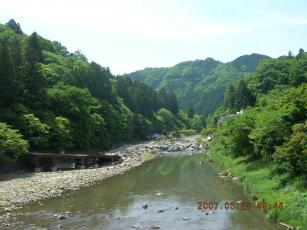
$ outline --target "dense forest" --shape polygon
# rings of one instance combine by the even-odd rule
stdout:
[[[29,36],[24,34],[19,24],[11,20],[5,25],[0,24],[0,161],[8,161],[19,157],[28,150],[37,151],[106,150],[118,144],[135,140],[145,139],[151,134],[155,132],[161,133],[192,128],[201,131],[204,119],[196,115],[191,119],[179,109],[176,96],[173,92],[163,89],[157,91],[143,83],[119,77],[113,76],[108,68],[103,67],[94,62],[88,62],[87,58],[79,51],[71,53],[60,43],[56,41],[50,41],[40,36],[35,32]]]
[[[283,211],[272,208],[268,210],[270,217],[275,220],[282,220],[295,226],[301,226],[304,230],[307,226],[307,201],[306,197],[307,179],[307,125],[306,121],[307,111],[307,54],[302,48],[295,57],[289,52],[288,56],[262,61],[255,72],[248,77],[233,84],[227,89],[224,100],[224,104],[207,119],[207,129],[203,130],[203,134],[211,133],[214,137],[210,147],[216,161],[223,167],[244,178],[244,183],[255,197],[260,197],[262,201],[272,203],[278,201],[283,202],[285,206]]]
[[[156,89],[165,88],[175,92],[178,98],[179,105],[184,111],[188,111],[192,103],[195,112],[202,114],[206,116],[214,112],[218,107],[222,105],[225,91],[230,84],[249,75],[251,72],[255,71],[260,61],[270,58],[268,56],[257,54],[252,54],[250,55],[244,55],[228,63],[223,63],[210,58],[204,60],[200,60],[183,62],[169,68],[148,68],[125,75],[134,80],[138,80],[142,81]]]

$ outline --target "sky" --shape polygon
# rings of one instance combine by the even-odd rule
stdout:
[[[108,66],[113,74],[119,74],[128,73],[148,67],[165,67],[172,66],[180,62],[211,57],[219,61],[228,62],[244,54],[259,53],[275,57],[287,54],[290,49],[294,54],[298,52],[299,48],[307,49],[307,0],[301,0],[197,0],[59,0],[0,0],[0,23],[6,23],[11,17],[21,24],[21,28],[26,34],[30,34],[34,31],[47,39],[59,41],[71,51],[80,50],[90,61],[94,61],[104,66]]]

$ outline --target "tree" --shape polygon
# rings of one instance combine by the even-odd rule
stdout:
[[[53,148],[57,150],[66,150],[72,147],[73,146],[72,139],[72,130],[70,125],[70,121],[66,118],[59,116],[54,118],[54,122],[52,126],[51,125],[50,136],[50,143]]]
[[[133,117],[133,134],[136,139],[138,139],[142,140],[146,139],[149,134],[150,134],[152,130],[151,129],[151,122],[147,119],[141,115],[139,114],[134,114]]]
[[[112,138],[107,128],[106,122],[104,118],[99,114],[95,112],[91,116],[91,126],[93,131],[92,133],[92,137],[90,138],[91,146],[96,149],[106,149],[110,148],[111,145],[112,147]]]
[[[23,47],[20,40],[19,40],[17,36],[14,36],[10,42],[11,46],[10,49],[11,53],[10,54],[14,71],[15,77],[15,83],[17,98],[19,102],[23,93],[25,80],[26,68],[25,58],[23,52]]]
[[[72,131],[73,137],[73,142],[74,146],[80,149],[85,149],[89,148],[90,144],[90,139],[92,136],[93,131],[91,128],[91,106],[95,106],[96,100],[91,96],[90,92],[86,89],[81,89],[74,86],[68,86],[61,84],[59,84],[48,90],[49,104],[49,109],[57,116],[61,116],[66,118],[70,120],[71,124]]]
[[[150,94],[152,93],[148,88],[148,86],[143,83],[139,82],[136,82],[133,92],[133,97],[134,103],[136,107],[136,112],[143,115],[143,116],[147,118],[151,118],[153,110],[151,101],[150,100]]]
[[[59,42],[57,41],[53,41],[53,43],[52,43],[56,51],[61,55],[65,57],[69,55],[69,53],[68,49]]]
[[[157,113],[155,117],[156,119],[160,124],[160,126],[162,129],[161,131],[163,132],[168,131],[172,131],[176,129],[177,128],[176,124],[176,120],[174,116],[169,110],[162,108]]]
[[[302,58],[304,55],[304,51],[305,53],[304,49],[300,48],[298,54],[297,53],[297,58]]]
[[[16,34],[18,34],[22,35],[23,33],[22,31],[19,23],[16,23],[14,19],[10,19],[6,24],[6,26],[7,26],[13,30]]]
[[[224,103],[225,107],[229,108],[233,110],[234,109],[235,99],[235,89],[233,85],[230,85],[227,91],[226,92],[224,99]]]
[[[39,35],[35,32],[33,32],[28,39],[26,50],[28,64],[31,66],[35,66],[34,65],[43,61],[43,57],[42,50],[38,36]]]
[[[307,173],[307,122],[297,124],[292,127],[293,133],[287,141],[281,146],[277,147],[275,155],[274,155],[276,159],[285,164],[287,171],[295,175],[303,175]]]
[[[27,152],[29,146],[27,141],[23,139],[22,135],[20,134],[18,130],[12,129],[5,123],[0,122],[0,163],[3,158],[5,158],[5,154],[7,154],[12,157],[15,158]]]
[[[272,111],[268,110],[261,113],[257,114],[256,123],[255,127],[250,134],[249,137],[254,146],[254,151],[257,156],[260,156],[267,160],[272,158],[276,146],[280,146],[284,143],[285,137],[289,136],[291,132],[291,128],[290,115],[287,111],[281,109],[279,110],[274,110]]]
[[[194,110],[194,108],[191,104],[190,106],[187,113],[189,118],[192,119],[195,113]]]
[[[126,78],[120,77],[117,79],[116,86],[116,92],[118,96],[124,100],[124,102],[131,111],[135,112],[136,110],[136,106],[132,96],[134,85],[134,84],[130,78]]]
[[[46,95],[46,91],[45,82],[40,72],[39,66],[38,64],[43,61],[42,49],[39,42],[38,35],[34,32],[29,38],[27,43],[26,50],[26,75],[24,81],[24,86],[23,95],[24,101],[29,107],[36,108],[41,107],[45,101]]]
[[[293,56],[293,55],[291,51],[292,50],[289,50],[288,55],[289,58],[292,58]]]
[[[198,132],[200,132],[203,128],[204,127],[203,122],[202,116],[201,116],[197,114],[193,116],[191,124],[191,128],[197,131]]]
[[[168,97],[168,107],[170,111],[174,114],[177,114],[179,112],[179,108],[177,98],[174,92],[171,92]]]
[[[33,114],[27,114],[23,116],[23,133],[25,137],[29,142],[31,148],[37,150],[41,150],[47,148],[49,144],[48,142],[50,126],[44,123],[38,118]]]
[[[234,95],[234,108],[237,110],[239,110],[253,104],[254,102],[254,98],[251,92],[247,86],[246,82],[244,80],[240,80],[235,90]]]
[[[292,52],[289,50],[288,55],[289,58],[292,58],[293,56]]]
[[[112,88],[111,83],[109,79],[111,78],[111,74],[107,69],[103,68],[98,64],[94,62],[91,62],[89,66],[89,71],[88,88],[91,93],[93,96],[102,100],[105,100],[111,103],[115,102],[115,98],[113,94],[112,93]]]
[[[166,89],[163,87],[159,89],[158,92],[158,97],[159,103],[161,108],[163,108],[167,109],[168,105],[167,107],[167,99],[168,95]]]
[[[12,103],[16,102],[17,96],[17,87],[15,76],[15,74],[9,53],[7,45],[3,42],[0,45],[0,96],[0,106],[3,107],[11,104]]]

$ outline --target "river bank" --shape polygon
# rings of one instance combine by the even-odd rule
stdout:
[[[226,205],[228,200],[238,205],[243,201],[251,200],[240,184],[225,181],[217,177],[217,173],[213,165],[205,162],[201,163],[201,154],[195,154],[173,153],[145,163],[122,175],[116,176],[95,185],[65,194],[61,197],[43,200],[25,205],[20,208],[7,213],[11,219],[5,222],[4,228],[1,228],[0,220],[0,229],[11,229],[21,230],[26,229],[100,229],[110,230],[119,229],[175,229],[179,230],[192,229],[251,229],[266,230],[280,230],[256,210],[230,210]],[[217,206],[199,209],[199,202],[219,201]]]
[[[36,173],[8,174],[3,181],[0,181],[0,210],[7,212],[30,202],[36,202],[43,199],[61,196],[64,192],[75,190],[93,185],[103,180],[113,176],[122,174],[164,153],[170,153],[178,151],[184,151],[197,152],[201,150],[201,145],[197,144],[198,137],[191,137],[176,139],[170,139],[151,141],[139,144],[123,146],[117,149],[110,151],[121,156],[123,160],[121,164],[107,166],[95,169],[74,170],[68,171],[46,172]]]
[[[255,205],[260,203],[262,212],[272,221],[286,229],[307,229],[307,195],[304,178],[292,178],[288,175],[278,173],[278,166],[276,163],[266,162],[260,159],[256,160],[251,159],[247,156],[234,157],[225,155],[221,152],[217,153],[210,153],[210,151],[205,155],[205,159],[213,163],[219,170],[224,172],[219,173],[219,177],[223,180],[231,180],[235,182],[242,182],[244,187],[255,201]]]

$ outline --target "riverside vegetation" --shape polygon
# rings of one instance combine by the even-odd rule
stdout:
[[[284,206],[282,210],[270,206],[266,211],[267,215],[275,221],[281,221],[302,229],[307,229],[307,125],[306,121],[307,109],[307,54],[301,49],[296,57],[290,56],[262,61],[255,73],[244,81],[240,81],[234,86],[230,86],[225,96],[224,105],[208,118],[207,129],[203,130],[204,135],[210,134],[214,136],[210,145],[211,159],[217,163],[221,168],[228,171],[242,179],[244,184],[257,202],[265,202],[272,205],[276,202],[283,202]],[[242,108],[242,113],[234,113]]]
[[[96,151],[107,150],[116,145],[137,140],[143,140],[153,133],[171,132],[179,129],[188,130],[192,127],[197,130],[201,130],[203,126],[201,118],[191,120],[184,111],[179,110],[176,96],[173,92],[162,89],[157,91],[143,83],[112,75],[109,68],[102,67],[93,61],[89,63],[84,55],[79,51],[71,53],[59,42],[52,42],[40,36],[35,32],[29,36],[23,33],[20,25],[11,19],[6,25],[0,24],[0,157],[0,163],[22,160],[28,150],[35,151]]]

